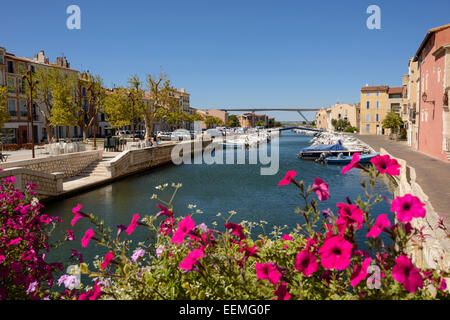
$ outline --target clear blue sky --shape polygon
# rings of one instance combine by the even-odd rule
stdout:
[[[0,46],[17,55],[31,57],[42,48],[53,62],[56,57],[64,53],[74,68],[100,74],[108,86],[125,84],[129,75],[136,73],[143,79],[147,73],[158,73],[161,66],[177,88],[186,88],[191,94],[191,106],[196,107],[325,107],[338,102],[358,102],[361,87],[367,83],[371,85],[385,84],[393,86],[401,86],[401,75],[407,72],[407,63],[430,28],[450,23],[450,1],[378,0],[315,1],[213,0],[172,1],[132,0],[124,1],[84,0],[76,1],[54,0],[11,2],[2,3]],[[68,30],[66,26],[66,8],[73,3],[79,5],[82,12],[82,30]],[[382,30],[370,30],[366,28],[367,8],[371,3],[381,7]],[[270,113],[281,120],[297,119],[298,115],[291,113]]]

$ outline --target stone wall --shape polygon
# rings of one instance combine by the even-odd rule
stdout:
[[[172,162],[171,153],[176,144],[169,144],[156,147],[125,151],[109,162],[104,164],[107,169],[109,178],[116,178],[124,176],[148,169],[163,164]],[[193,152],[203,150],[211,141],[197,141],[195,142],[183,142],[178,145],[189,144],[188,148]],[[184,155],[181,152],[180,155]]]
[[[438,268],[442,270],[450,270],[450,241],[443,230],[436,228],[439,220],[439,216],[434,209],[428,197],[416,181],[416,174],[415,169],[407,165],[405,160],[396,158],[401,167],[401,171],[399,176],[395,178],[397,184],[394,192],[395,196],[402,196],[406,194],[411,194],[418,197],[422,202],[426,204],[425,208],[427,213],[424,219],[415,219],[410,223],[418,229],[424,228],[423,233],[431,236],[425,237],[423,248],[411,244],[410,251],[415,262],[419,267],[426,268]],[[385,149],[381,148],[379,152],[383,155],[388,155],[393,158]]]
[[[35,190],[40,198],[44,198],[48,196],[54,196],[59,194],[63,192],[63,183],[64,173],[61,172],[49,173],[40,172],[25,168],[9,168],[3,171],[0,171],[0,178],[4,178],[14,176],[15,178],[15,188],[22,192],[24,191],[28,182],[31,182],[37,185],[39,188]]]
[[[15,161],[0,164],[0,169],[17,168],[24,168],[39,172],[48,173],[61,172],[64,174],[64,178],[69,178],[78,175],[81,171],[94,162],[102,159],[103,150],[96,150],[94,151],[88,151],[76,153],[66,154],[55,156],[51,156],[44,158],[39,158],[27,160]]]

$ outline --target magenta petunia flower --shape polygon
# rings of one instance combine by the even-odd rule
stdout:
[[[364,219],[364,214],[360,208],[355,205],[351,204],[341,203],[337,203],[336,205],[339,209],[338,213],[339,217],[336,223],[341,232],[340,226],[344,225],[344,232],[347,225],[354,225],[356,229],[361,229]]]
[[[185,272],[187,272],[193,269],[193,266],[197,263],[200,258],[204,257],[204,253],[202,250],[198,249],[191,251],[185,259],[179,264],[179,268]]]
[[[245,235],[243,231],[243,227],[241,225],[232,223],[226,223],[225,226],[225,228],[231,232],[233,234],[239,237],[240,240],[244,240],[245,239]]]
[[[284,185],[289,185],[291,182],[293,178],[297,176],[297,174],[294,170],[287,172],[286,176],[279,182],[278,187],[280,187]]]
[[[0,266],[2,264],[3,260],[7,259],[6,258],[4,255],[0,255]]]
[[[282,276],[282,274],[278,271],[278,267],[273,263],[262,264],[260,263],[256,263],[255,268],[256,268],[257,276],[258,279],[266,279],[271,283],[275,285],[279,282]]]
[[[172,218],[173,216],[173,212],[164,206],[160,205],[161,204],[156,204],[156,205],[161,211],[155,216],[157,217],[161,217],[159,216],[164,215],[168,217],[168,218]]]
[[[371,237],[375,239],[376,238],[377,238],[382,231],[386,228],[390,226],[391,224],[389,220],[385,214],[381,214],[383,215],[379,215],[374,225],[371,229],[367,234],[366,236],[367,238]]]
[[[286,234],[282,237],[283,240],[288,241],[292,241],[293,239],[290,235]]]
[[[75,216],[72,220],[71,223],[72,227],[74,227],[77,221],[82,218],[85,217],[87,217],[87,215],[81,212],[82,205],[80,204],[77,205],[77,206],[73,208],[72,212],[73,212]]]
[[[360,164],[359,165],[360,157],[360,153],[355,153],[352,158],[351,163],[342,169],[342,175],[346,174],[346,173],[354,168],[362,168]]]
[[[304,250],[306,251],[301,251],[297,256],[296,258],[295,265],[296,270],[300,271],[307,277],[308,277],[318,270],[318,265],[316,256],[311,252]]]
[[[319,249],[319,253],[321,260],[321,264],[325,269],[329,269],[344,270],[349,266],[350,262],[353,245],[342,237],[340,236],[335,236],[325,240],[323,246]]]
[[[103,293],[101,290],[100,285],[99,287],[97,282],[96,282],[93,290],[80,295],[78,299],[79,300],[97,300]]]
[[[276,300],[289,300],[291,297],[287,289],[287,284],[285,283],[281,283],[276,290],[275,289],[274,295],[276,295],[278,299]]]
[[[352,287],[354,287],[367,277],[368,274],[367,271],[370,266],[372,259],[370,258],[366,258],[362,264],[354,267],[354,271],[352,275],[351,274],[351,279],[350,283]]]
[[[82,247],[84,248],[88,247],[89,243],[89,241],[93,238],[94,234],[94,231],[92,229],[88,229],[90,230],[87,230],[81,242],[82,242]]]
[[[178,225],[178,228],[174,234],[172,238],[172,243],[183,243],[185,236],[195,228],[195,223],[191,218],[189,214],[188,216],[183,219]]]
[[[140,218],[139,214],[135,214],[132,219],[132,220],[130,224],[126,230],[126,232],[129,236],[130,235],[133,233],[135,229],[138,225],[138,221]]]
[[[426,213],[425,207],[424,209],[425,204],[421,202],[419,198],[416,197],[409,194],[402,197],[398,197],[392,201],[391,207],[391,211],[396,213],[396,217],[400,222],[405,223],[410,222],[414,218],[421,218],[425,217]]]
[[[391,159],[389,155],[381,156],[379,155],[373,158],[372,158],[370,162],[375,165],[375,166],[381,174],[385,174],[386,173],[391,176],[398,175],[400,174],[400,170],[401,166],[397,161],[396,159]]]
[[[114,255],[113,252],[108,252],[105,257],[103,263],[102,262],[101,267],[104,271],[106,269],[110,262],[114,259]]]
[[[8,245],[9,246],[16,245],[20,243],[20,241],[24,240],[20,237],[15,239],[14,239],[9,242]]]
[[[68,239],[67,237],[67,239],[70,241],[74,241],[74,234],[73,230],[70,230],[70,229],[66,231]]]
[[[411,261],[406,255],[402,255],[395,260],[396,265],[392,268],[392,275],[394,279],[398,282],[402,283],[405,290],[411,293],[415,293],[418,288],[423,288],[424,285],[423,280],[418,269],[413,265]]]
[[[313,192],[315,192],[317,194],[318,198],[320,201],[324,201],[330,198],[329,187],[329,185],[325,183],[322,179],[318,178],[315,178],[314,181],[313,187]]]

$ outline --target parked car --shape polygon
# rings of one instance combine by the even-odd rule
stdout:
[[[171,140],[172,136],[172,133],[170,132],[163,132],[159,131],[158,133],[157,131],[157,138],[163,140],[163,141],[167,141]]]
[[[172,133],[171,138],[172,142],[173,141],[190,140],[191,138],[191,134],[186,130],[180,130]]]
[[[132,134],[130,130],[123,130],[119,131],[119,136],[123,138],[131,138],[132,136]]]

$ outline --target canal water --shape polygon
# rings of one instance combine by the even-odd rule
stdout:
[[[191,203],[204,212],[193,217],[197,224],[206,223],[210,228],[215,220],[219,224],[218,229],[223,229],[223,221],[217,214],[227,217],[232,210],[238,212],[231,221],[237,223],[243,220],[258,222],[262,220],[267,222],[265,229],[266,233],[270,232],[273,226],[288,226],[290,231],[303,221],[302,216],[295,213],[296,207],[303,205],[298,189],[291,185],[279,188],[277,184],[289,170],[295,170],[307,185],[312,184],[315,177],[321,178],[330,185],[331,199],[320,203],[320,210],[330,208],[337,214],[336,202],[346,202],[346,195],[355,200],[358,195],[364,196],[360,183],[365,178],[361,170],[353,170],[344,176],[340,174],[343,166],[318,164],[314,162],[301,160],[297,156],[300,149],[310,145],[311,137],[289,132],[283,134],[279,139],[280,161],[280,169],[277,175],[269,176],[260,176],[261,165],[183,165],[179,166],[169,165],[123,179],[106,186],[56,202],[46,204],[45,214],[60,216],[64,222],[59,225],[55,232],[55,237],[62,237],[66,229],[73,229],[77,240],[66,244],[52,252],[50,257],[60,261],[67,261],[71,253],[71,248],[82,251],[88,263],[97,255],[103,255],[102,247],[91,246],[81,250],[80,240],[89,226],[85,219],[79,220],[74,229],[70,223],[73,217],[72,208],[82,203],[84,212],[92,213],[104,220],[106,226],[111,226],[115,231],[117,225],[123,224],[128,226],[134,214],[138,213],[143,216],[157,213],[156,200],[152,200],[152,194],[159,192],[154,187],[164,184],[182,183],[182,187],[178,192],[174,202],[175,214],[182,217],[190,213],[188,207]],[[383,202],[374,207],[372,215],[387,214],[394,220],[387,203]],[[143,228],[137,228],[132,237],[134,244],[145,240],[147,234]],[[391,196],[387,186],[380,181],[375,190],[379,193]],[[172,193],[168,192],[161,196],[167,201]],[[362,246],[365,239],[364,235],[359,241]]]

